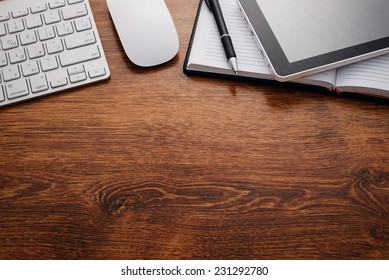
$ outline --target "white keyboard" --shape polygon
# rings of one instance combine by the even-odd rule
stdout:
[[[6,106],[19,102],[49,94],[55,93],[76,87],[107,79],[111,76],[88,0],[1,0],[0,5],[0,107]]]

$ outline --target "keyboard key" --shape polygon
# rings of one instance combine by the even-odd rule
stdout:
[[[55,38],[55,34],[53,26],[45,26],[38,29],[39,40],[40,39],[42,41],[51,39]]]
[[[88,30],[92,28],[92,26],[91,22],[89,18],[82,17],[74,20],[75,27],[78,32],[84,31]]]
[[[26,62],[21,65],[22,71],[23,76],[25,77],[37,74],[39,73],[39,68],[37,62],[38,61],[29,61],[27,62]]]
[[[29,58],[32,59],[44,56],[45,54],[45,52],[42,44],[41,43],[37,43],[33,45],[29,45],[27,49]]]
[[[47,8],[46,4],[42,3],[44,4],[36,4],[32,6],[31,7],[30,9],[33,14],[42,12],[47,10]]]
[[[81,4],[83,3],[79,4],[76,4],[68,6],[62,9],[62,15],[64,20],[67,20],[76,18],[80,17],[85,16],[88,14],[85,4]]]
[[[0,52],[0,67],[6,66],[8,64],[7,59],[5,52]]]
[[[3,77],[5,82],[11,81],[17,79],[18,79],[21,77],[20,74],[19,69],[17,65],[10,65],[3,69]]]
[[[29,29],[31,29],[39,27],[43,25],[42,19],[40,14],[34,14],[26,18],[26,27]]]
[[[68,36],[64,38],[65,44],[67,49],[72,49],[92,44],[96,43],[96,39],[93,31],[85,31],[87,32],[77,33]]]
[[[25,46],[26,45],[32,44],[37,42],[37,39],[35,31],[31,30],[27,30],[20,34],[20,39],[21,45]]]
[[[19,18],[20,19],[15,19],[7,23],[8,25],[8,32],[11,34],[19,32],[24,30],[24,25],[23,20]]]
[[[95,45],[91,45],[89,46],[88,46],[76,49],[70,50],[65,53],[61,53],[59,56],[60,62],[60,64],[64,67],[96,59],[101,57],[100,52],[97,46]]]
[[[40,61],[42,71],[45,72],[57,69],[59,66],[57,60],[55,56],[46,56],[48,57],[43,57]]]
[[[85,72],[84,66],[81,64],[77,64],[79,65],[75,65],[71,66],[67,69],[69,76],[71,75],[75,75],[76,74]]]
[[[3,50],[9,50],[15,48],[19,46],[18,41],[16,35],[9,35],[1,38],[1,41]]]
[[[29,14],[28,9],[24,8],[22,9],[20,9],[12,12],[12,16],[13,18],[17,18],[25,16]]]
[[[0,102],[1,102],[5,101],[5,96],[4,95],[3,88],[0,84]]]
[[[64,21],[66,22],[62,22],[56,25],[57,33],[59,37],[71,34],[74,32],[73,29],[73,27],[70,21]]]
[[[87,79],[87,77],[85,73],[81,73],[77,74],[69,76],[70,80],[71,83],[75,83],[83,81]]]
[[[10,51],[9,52],[10,63],[14,64],[17,63],[25,61],[27,58],[25,51],[23,48],[18,48]]]
[[[66,5],[65,0],[53,0],[49,2],[49,5],[50,9],[54,9],[58,8],[63,7]]]
[[[56,23],[61,21],[61,19],[58,10],[49,10],[51,11],[47,11],[43,16],[46,24],[51,24]]]
[[[103,67],[99,67],[101,68],[95,68],[89,71],[88,70],[89,77],[93,79],[94,78],[100,77],[106,75],[106,69]]]
[[[67,77],[61,77],[54,79],[50,81],[50,86],[53,88],[57,88],[62,87],[67,85],[68,83]]]
[[[26,81],[23,79],[19,80],[18,80],[7,83],[5,86],[6,91],[8,99],[13,99],[28,95],[29,93],[28,87]]]
[[[83,2],[85,0],[68,0],[68,2],[70,5]]]
[[[0,22],[5,21],[10,19],[9,13],[5,12],[0,12]]]
[[[52,54],[56,53],[61,52],[64,50],[61,39],[57,38],[56,38],[49,41],[48,40],[46,44],[47,52],[48,54]]]
[[[4,23],[0,23],[0,37],[6,35],[7,34],[6,29]]]
[[[40,75],[36,75],[30,78],[30,84],[32,93],[36,93],[48,90],[49,89],[46,77],[46,75],[42,74]]]

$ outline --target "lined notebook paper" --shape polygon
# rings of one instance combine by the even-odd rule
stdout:
[[[351,85],[356,87],[375,88],[381,90],[389,91],[389,55],[385,55],[380,57],[374,58],[354,64],[344,67],[338,69],[337,73],[337,77],[336,86],[340,88],[347,87]]]
[[[372,59],[347,66],[313,75],[294,81],[296,83],[307,84],[329,88],[337,87],[341,91],[357,92],[389,98],[389,55]],[[187,73],[214,74],[231,76],[235,76],[228,63],[222,46],[218,29],[213,14],[207,7],[203,0],[201,2],[199,8],[197,20],[194,27],[190,46],[189,46],[184,68]],[[239,76],[244,77],[273,80],[275,80],[257,45],[240,11],[236,0],[219,0],[220,4],[237,56],[239,72]]]
[[[240,13],[237,3],[233,0],[229,0],[225,1],[221,0],[220,5],[222,9],[229,32],[231,36],[238,59],[239,71],[248,75],[258,73],[262,74],[266,78],[271,78],[271,74],[266,64],[257,47],[253,37],[250,33]],[[203,66],[216,68],[218,72],[232,75],[233,73],[226,59],[215,20],[211,12],[206,6],[204,2],[201,7],[196,29],[198,31],[193,41],[192,49],[189,61],[189,64],[197,64],[201,67]]]
[[[252,37],[246,24],[242,19],[238,6],[235,1],[221,1],[221,5],[226,22],[228,22],[228,27],[234,46],[235,46],[240,68],[245,71],[262,72],[265,74],[271,74],[262,56],[257,47],[253,37]],[[212,13],[205,8],[204,15],[208,14],[204,23],[209,26],[208,38],[206,38],[207,44],[204,54],[204,58],[216,61],[220,61],[225,68],[229,68],[230,67],[226,60],[223,48],[221,44],[220,36]]]

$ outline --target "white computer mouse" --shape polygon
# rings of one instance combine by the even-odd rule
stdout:
[[[177,54],[179,46],[179,41],[174,22],[164,0],[107,0],[108,8],[123,47],[129,59],[138,66],[147,67],[158,65],[166,62],[170,60]]]

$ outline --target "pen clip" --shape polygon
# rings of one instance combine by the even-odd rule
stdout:
[[[209,0],[204,0],[204,1],[208,7],[211,12],[212,10]]]

